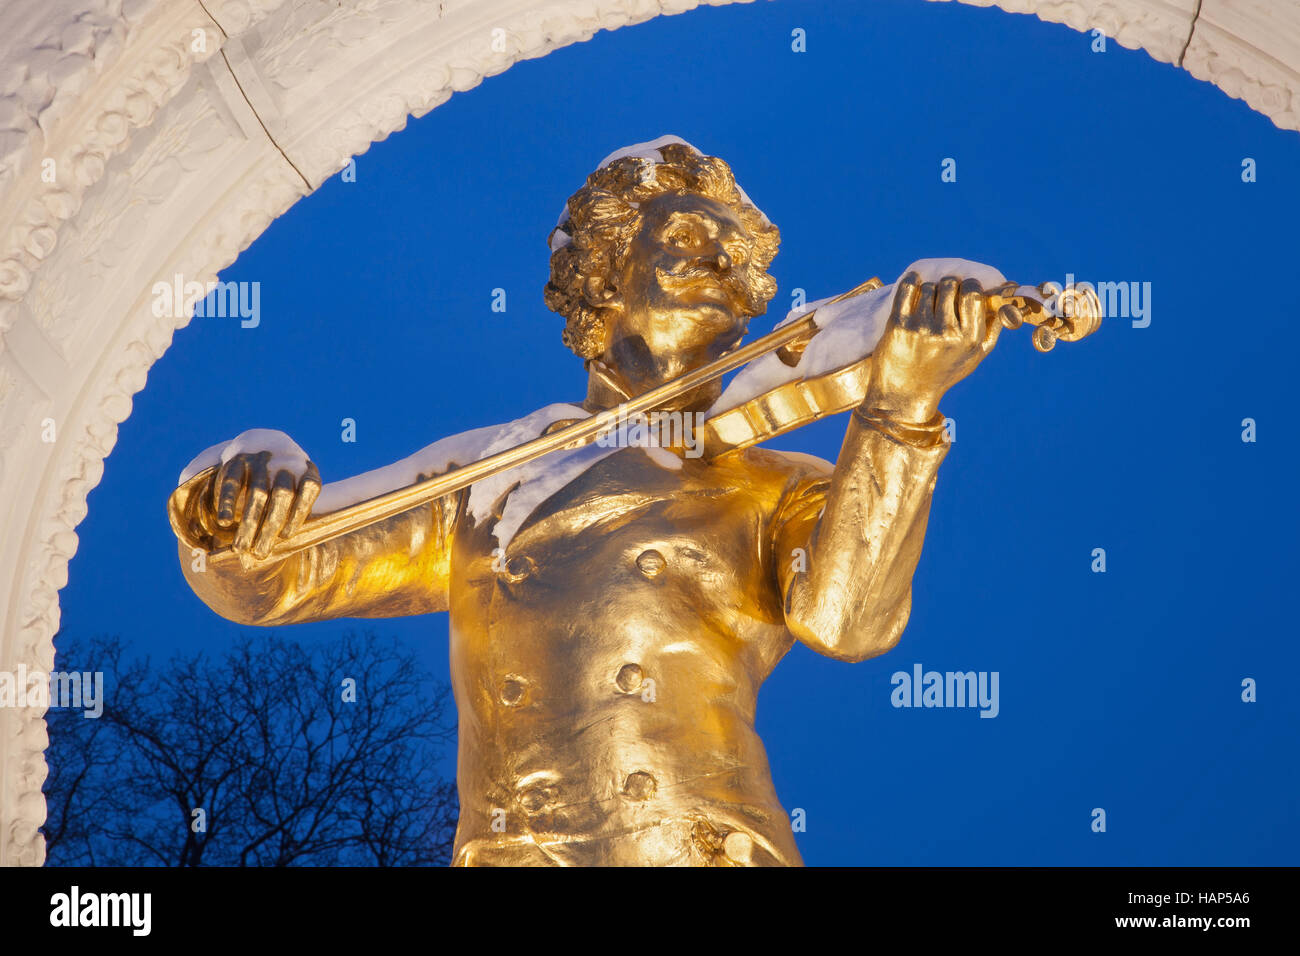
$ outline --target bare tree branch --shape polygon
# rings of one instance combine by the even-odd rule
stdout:
[[[456,823],[456,788],[437,774],[437,762],[453,735],[446,687],[435,684],[393,640],[352,632],[333,642],[309,647],[271,635],[241,639],[217,662],[201,654],[175,657],[166,668],[152,668],[147,660],[126,662],[121,640],[59,641],[59,669],[104,672],[104,715],[96,721],[71,710],[50,710],[47,844],[49,865],[434,865],[448,861]],[[344,700],[344,680],[355,681],[355,699]]]

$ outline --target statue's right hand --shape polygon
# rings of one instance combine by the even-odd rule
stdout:
[[[238,554],[264,560],[278,539],[289,537],[297,531],[309,515],[321,488],[320,471],[285,433],[262,429],[242,433],[223,449],[214,475],[195,496],[193,517],[217,539],[229,538],[229,546]]]

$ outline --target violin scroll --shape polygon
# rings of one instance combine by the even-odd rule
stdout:
[[[1006,328],[1016,328],[1021,324],[1015,321],[1010,310],[1004,311],[1004,306],[1013,305],[1024,321],[1036,326],[1032,338],[1033,345],[1040,352],[1050,352],[1058,341],[1075,342],[1095,332],[1101,324],[1102,314],[1099,298],[1091,288],[1072,286],[1064,289],[1049,281],[1038,287],[1039,296],[1020,294],[1021,288],[1009,283],[986,297],[986,303],[990,314],[998,316]]]

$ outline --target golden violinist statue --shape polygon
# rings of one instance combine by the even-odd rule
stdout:
[[[169,504],[185,575],[194,592],[218,614],[242,624],[271,626],[335,618],[450,613],[450,667],[459,716],[457,865],[799,865],[801,860],[754,724],[758,689],[796,640],[834,659],[859,662],[894,648],[906,626],[936,475],[948,450],[940,407],[945,392],[988,356],[1003,327],[1036,324],[1035,345],[1079,338],[1096,326],[1048,316],[1009,283],[987,287],[971,275],[904,275],[890,291],[875,280],[862,286],[890,296],[879,342],[846,373],[778,387],[749,419],[774,423],[730,444],[695,455],[682,442],[596,449],[589,430],[639,398],[659,411],[701,415],[719,403],[722,364],[751,354],[739,342],[777,290],[767,269],[777,251],[779,232],[739,189],[727,164],[669,137],[615,154],[571,198],[553,238],[546,304],[566,319],[563,340],[587,365],[587,395],[580,404],[555,406],[447,452],[415,461],[385,507],[339,500],[329,509],[316,466],[265,431],[249,432],[193,464]],[[766,450],[757,441],[803,421],[852,407],[837,462]],[[782,361],[795,368],[815,328],[815,317],[780,328]],[[527,444],[512,473],[503,463],[475,471],[467,455],[491,457],[512,434]],[[546,465],[565,456],[589,455],[568,473]],[[551,478],[528,496],[528,481]]]

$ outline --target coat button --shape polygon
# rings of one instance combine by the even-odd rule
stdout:
[[[502,702],[511,706],[518,704],[524,697],[526,681],[516,677],[506,678],[502,685],[500,693]]]
[[[643,801],[649,798],[656,792],[657,782],[651,774],[641,771],[627,775],[623,790],[624,794],[634,800]]]
[[[656,550],[651,549],[645,551],[638,556],[635,563],[642,574],[649,578],[655,577],[662,571],[666,564],[664,556]]]
[[[523,791],[519,798],[520,804],[527,813],[534,814],[544,809],[553,802],[556,796],[556,791],[554,787],[536,786]]]
[[[750,835],[739,831],[733,831],[726,836],[723,842],[723,851],[728,859],[737,863],[748,864],[752,861],[753,847],[753,840]]]
[[[536,569],[536,562],[530,557],[526,555],[515,555],[506,560],[505,569],[502,573],[505,578],[512,583],[520,582],[530,576]]]
[[[643,672],[640,666],[633,663],[629,663],[620,668],[616,677],[616,683],[619,689],[627,694],[637,691],[641,686],[643,681]]]

